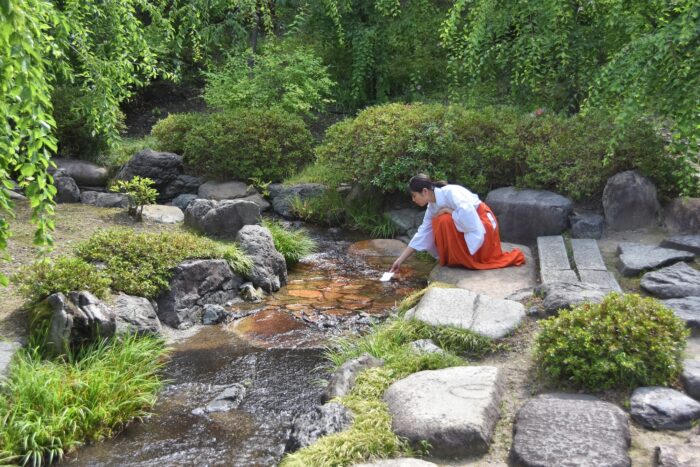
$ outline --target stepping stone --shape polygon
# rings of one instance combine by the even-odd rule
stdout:
[[[600,303],[606,295],[610,292],[609,288],[583,282],[552,282],[543,284],[536,289],[536,294],[544,298],[542,306],[544,312],[549,316],[557,314],[560,309],[573,307],[585,302]]]
[[[616,406],[587,395],[555,393],[541,395],[526,402],[517,413],[514,428],[514,436],[511,452],[513,463],[520,466],[557,466],[624,467],[632,465],[627,453],[630,442],[630,434],[626,413]]]
[[[677,316],[684,321],[694,335],[700,334],[700,296],[691,297],[680,298],[676,299],[662,300],[665,305],[672,309]]]
[[[608,271],[602,257],[596,240],[592,239],[572,239],[571,244],[573,252],[574,261],[578,271],[585,270]]]
[[[392,418],[392,430],[399,436],[407,438],[413,446],[420,447],[424,440],[431,444],[430,454],[439,457],[463,457],[488,452],[495,426],[500,416],[499,408],[503,391],[503,379],[498,368],[487,366],[465,366],[417,372],[392,384],[385,393],[384,398]]]
[[[540,277],[543,284],[557,281],[578,282],[578,278],[575,273],[571,268],[568,257],[564,240],[562,236],[543,236],[537,238],[540,267]]]
[[[20,346],[15,342],[11,342],[0,340],[0,380],[6,375],[12,358]]]
[[[674,236],[663,240],[660,246],[667,248],[682,250],[691,252],[695,254],[700,254],[700,235],[685,235],[681,236]]]
[[[575,271],[571,270],[561,270],[541,269],[540,272],[541,283],[546,284],[556,282],[567,282],[572,283],[579,282],[578,276],[576,275]]]
[[[389,459],[381,460],[370,463],[357,464],[353,467],[437,467],[437,465],[433,463],[418,459],[410,458],[398,458],[396,459]]]
[[[434,326],[451,326],[470,330],[481,335],[494,339],[502,338],[514,331],[519,326],[525,315],[525,310],[523,305],[515,301],[493,298],[486,295],[480,295],[464,289],[438,288],[432,288],[426,292],[416,307],[413,313],[406,313],[406,319],[416,319]]]
[[[681,377],[684,389],[689,396],[697,400],[700,400],[700,360],[695,359],[693,360],[684,360],[684,368]]]
[[[700,441],[695,436],[696,440],[690,440],[685,444],[664,445],[656,447],[655,451],[656,457],[656,465],[659,467],[695,467],[700,466]]]
[[[632,243],[621,243],[618,248],[619,256],[618,270],[622,275],[627,277],[634,276],[644,271],[658,268],[676,263],[680,261],[691,261],[695,258],[693,253],[655,246]]]
[[[686,264],[681,262],[657,271],[646,273],[642,278],[640,284],[641,288],[659,298],[681,298],[691,296],[700,296],[700,272]]]
[[[630,413],[633,419],[645,427],[653,429],[681,430],[690,429],[694,421],[700,419],[700,403],[680,392],[670,388],[662,387],[644,387],[635,389],[630,400]]]
[[[463,268],[449,267],[438,265],[434,267],[429,276],[429,282],[442,282],[454,285],[460,288],[466,289],[478,294],[484,294],[496,298],[505,298],[514,292],[523,289],[533,289],[537,284],[537,268],[530,249],[522,245],[503,243],[502,247],[503,251],[509,251],[517,247],[524,253],[526,260],[524,265],[490,270],[471,270]]]
[[[622,292],[622,289],[612,273],[608,271],[592,270],[579,270],[579,274],[581,282],[584,283],[594,284],[613,291]]]
[[[184,213],[178,206],[154,205],[145,205],[142,214],[144,222],[145,221],[162,224],[176,224],[184,221]]]

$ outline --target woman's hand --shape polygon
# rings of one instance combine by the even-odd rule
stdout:
[[[411,247],[407,246],[399,257],[395,261],[392,265],[389,272],[395,273],[399,271],[401,264],[416,250]]]
[[[444,214],[452,214],[453,210],[448,208],[441,208],[437,213],[438,216]]]
[[[399,257],[392,265],[389,271],[389,272],[394,273],[398,272],[403,261],[403,259]]]

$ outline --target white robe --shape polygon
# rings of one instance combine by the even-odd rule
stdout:
[[[464,233],[465,240],[470,254],[474,255],[483,244],[486,232],[483,224],[478,214],[477,209],[481,202],[476,194],[459,185],[447,185],[443,187],[434,189],[436,201],[428,204],[424,217],[423,222],[408,245],[418,251],[428,251],[433,257],[438,257],[432,226],[432,220],[439,210],[443,208],[453,209],[452,217],[458,231]],[[495,218],[488,216],[494,228],[496,228]]]

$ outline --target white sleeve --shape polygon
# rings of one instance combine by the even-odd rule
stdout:
[[[410,247],[418,251],[428,251],[433,257],[438,257],[438,252],[435,244],[435,240],[432,227],[432,221],[434,213],[430,206],[426,210],[422,223],[413,237],[409,244]]]
[[[483,244],[485,237],[485,229],[474,203],[479,199],[466,190],[453,190],[449,192],[449,201],[454,207],[452,214],[453,220],[458,231],[464,233],[465,239],[469,252],[473,255]]]

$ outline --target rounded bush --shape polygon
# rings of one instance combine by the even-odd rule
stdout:
[[[682,355],[688,333],[684,323],[672,311],[657,300],[631,294],[625,295],[611,293],[599,304],[583,304],[571,310],[561,311],[559,315],[544,321],[542,330],[536,341],[535,356],[544,373],[553,378],[570,382],[579,387],[596,390],[668,384],[682,371]]]
[[[182,155],[184,151],[185,138],[189,131],[203,122],[206,117],[206,114],[197,113],[175,113],[169,115],[165,118],[158,121],[151,129],[151,135],[156,139],[157,145],[157,149]]]
[[[216,179],[231,179],[244,180],[255,178],[265,181],[279,181],[297,171],[312,158],[312,136],[301,118],[278,109],[263,110],[255,109],[241,109],[232,111],[213,114],[190,131],[185,138],[184,161],[191,171]]]

